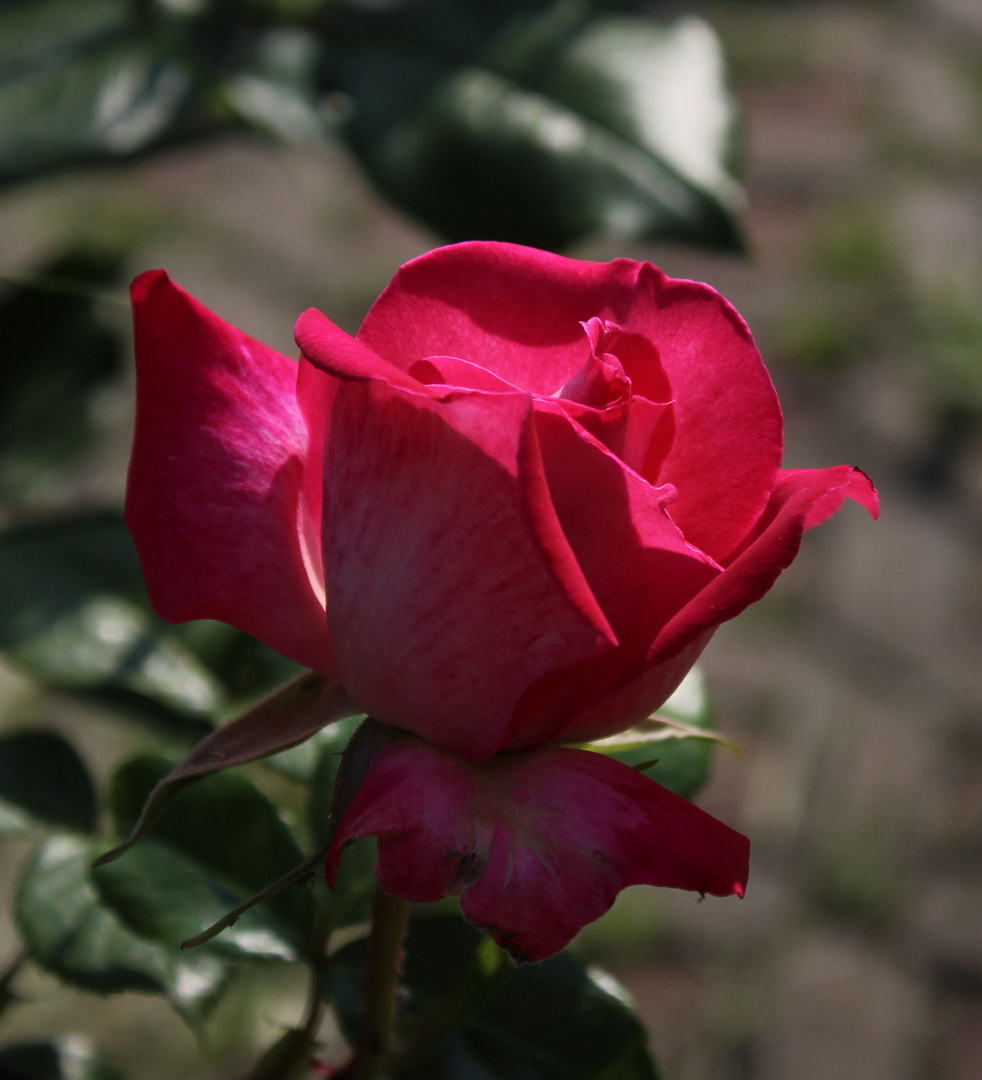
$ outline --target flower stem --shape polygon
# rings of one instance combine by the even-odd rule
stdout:
[[[366,964],[364,1030],[354,1061],[342,1075],[353,1080],[379,1080],[383,1077],[394,1047],[399,973],[403,955],[403,948],[410,910],[409,902],[391,897],[379,884],[376,888]]]

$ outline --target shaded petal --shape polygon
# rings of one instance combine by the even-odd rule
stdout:
[[[651,645],[665,625],[720,573],[719,565],[688,543],[671,518],[672,487],[653,488],[565,415],[561,403],[536,401],[537,430],[548,488],[563,536],[620,645],[616,654],[598,657],[549,675],[529,693],[513,720],[506,745],[512,748],[536,745],[556,740],[576,717],[639,676],[644,669]],[[648,713],[643,711],[609,719],[623,729]],[[665,697],[675,688],[668,685]]]
[[[303,471],[300,529],[304,561],[308,574],[321,606],[326,604],[322,552],[320,538],[323,513],[323,449],[334,397],[340,381],[312,365],[302,355],[299,362],[296,392],[297,402],[307,429],[307,440]]]
[[[571,720],[553,736],[552,741],[567,743],[584,743],[616,734],[649,717],[669,699],[699,658],[715,631],[715,626],[696,637],[678,651],[638,666],[629,678],[609,687],[608,692],[597,700],[587,701],[584,708],[576,712]]]
[[[656,639],[651,652],[651,660],[655,663],[668,658],[723,622],[733,618],[764,595],[798,552],[804,531],[825,520],[839,509],[847,497],[866,507],[875,519],[878,515],[879,497],[868,477],[859,469],[844,465],[818,470],[789,470],[782,472],[766,511],[753,538],[716,579],[675,616]]]
[[[253,635],[297,662],[332,675],[333,663],[324,607],[305,552],[305,535],[317,552],[319,524],[303,506],[304,468],[309,446],[306,424],[296,401],[297,364],[227,324],[170,281],[164,271],[150,271],[138,277],[132,285],[137,360],[137,423],[127,488],[126,519],[135,538],[154,609],[171,622],[205,618],[227,622]]]
[[[380,751],[342,823],[327,861],[328,881],[334,881],[344,843],[369,834],[379,837],[378,880],[387,893],[408,900],[426,903],[462,891],[462,912],[520,961],[539,961],[559,951],[586,925],[608,910],[620,890],[635,883],[681,888],[722,896],[744,893],[748,874],[749,844],[746,838],[638,772],[603,755],[569,748],[498,755],[476,766],[417,740],[406,740]]]
[[[573,401],[557,399],[564,411],[633,470],[641,474],[646,461],[652,456],[663,458],[674,430],[672,403],[654,403],[638,395],[605,409],[592,408]],[[657,455],[650,454],[655,443]]]
[[[718,626],[761,598],[795,557],[804,531],[823,521],[838,510],[846,498],[852,498],[878,517],[878,495],[865,473],[848,465],[821,470],[784,470],[756,533],[739,556],[665,626],[654,642],[641,675],[577,716],[562,733],[562,741],[579,742],[600,738],[624,728],[623,717],[632,717],[632,723],[649,715],[662,704],[698,658]]]
[[[380,381],[344,382],[337,391],[325,453],[325,546],[328,615],[337,632],[336,655],[340,678],[355,700],[376,719],[400,726],[475,760],[496,751],[518,699],[546,672],[614,649],[615,639],[571,559],[569,586],[557,572],[555,553],[545,548],[536,504],[544,498],[540,487],[527,480],[525,463],[532,412],[528,394],[454,391],[443,401],[421,397]]]
[[[752,529],[766,505],[780,465],[784,426],[777,396],[748,328],[736,311],[708,285],[670,279],[650,264],[621,259],[605,264],[576,260],[515,245],[476,241],[434,250],[403,266],[369,313],[357,337],[390,362],[406,371],[414,361],[434,354],[451,354],[484,366],[501,378],[546,397],[556,392],[583,366],[591,351],[581,326],[595,316],[617,324],[625,333],[643,336],[652,347],[671,388],[677,432],[666,460],[652,481],[674,483],[680,492],[672,516],[689,539],[720,562],[725,560]],[[652,400],[669,400],[645,387],[641,367],[626,360],[627,345],[617,351],[638,393]]]

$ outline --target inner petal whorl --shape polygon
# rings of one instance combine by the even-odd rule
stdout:
[[[566,383],[555,396],[593,408],[604,409],[630,400],[632,396],[631,380],[625,372],[624,367],[616,353],[607,349],[607,342],[620,330],[616,325],[594,318],[582,325],[590,341],[591,355],[580,369]]]

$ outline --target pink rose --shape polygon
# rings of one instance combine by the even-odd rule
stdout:
[[[781,471],[783,420],[776,394],[746,324],[708,285],[669,279],[650,264],[583,262],[513,245],[475,242],[435,250],[402,267],[352,338],[315,309],[297,321],[300,366],[229,326],[154,270],[134,281],[139,410],[126,509],[156,610],[168,620],[218,618],[249,632],[303,664],[337,678],[362,711],[414,734],[380,752],[342,824],[327,870],[333,876],[345,840],[379,835],[379,881],[393,895],[423,902],[461,891],[463,911],[520,958],[541,959],[562,947],[628,884],[646,882],[727,895],[745,888],[747,840],[637,772],[600,754],[560,747],[616,733],[653,713],[674,690],[719,625],[761,597],[795,556],[804,531],[831,516],[849,496],[877,513],[877,493],[863,473],[850,467]]]

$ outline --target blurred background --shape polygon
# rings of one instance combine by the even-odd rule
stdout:
[[[350,61],[378,18],[421,18],[415,4],[213,4],[187,0],[135,5],[165,20],[160,57],[115,36],[120,4],[55,2],[37,26],[27,24],[45,4],[0,3],[0,304],[0,647],[0,726],[9,733],[33,724],[69,737],[101,785],[118,762],[156,736],[108,718],[103,698],[146,695],[183,716],[191,733],[226,688],[162,645],[155,668],[121,676],[104,654],[134,612],[116,612],[93,661],[90,629],[38,644],[24,628],[34,616],[17,590],[72,592],[66,574],[107,574],[105,545],[66,568],[56,523],[83,520],[97,531],[121,504],[132,425],[133,377],[125,283],[139,270],[160,266],[223,318],[291,356],[295,315],[315,304],[351,332],[399,264],[448,239],[496,234],[600,261],[626,255],[711,284],[734,303],[754,331],[786,410],[789,466],[860,465],[880,488],[884,514],[876,526],[854,505],[808,536],[799,558],[764,601],[718,633],[702,662],[721,731],[741,746],[741,758],[720,749],[698,803],[752,838],[751,884],[744,902],[634,889],[575,944],[581,958],[604,965],[635,998],[666,1080],[975,1080],[982,1075],[982,7],[978,0],[895,0],[617,5],[619,18],[655,18],[673,29],[647,43],[671,92],[637,83],[669,116],[650,120],[665,168],[634,186],[600,168],[622,152],[609,143],[586,144],[569,125],[499,101],[488,81],[571,41],[586,54],[583,4],[530,5],[548,21],[516,39],[510,19],[529,5],[503,2],[479,29],[437,12],[447,34],[476,35],[469,67],[443,54],[396,78],[384,55]],[[197,1037],[157,998],[131,992],[104,998],[68,988],[19,955],[10,896],[36,842],[25,828],[0,824],[5,900],[0,915],[0,965],[14,964],[0,986],[0,1043],[89,1035],[132,1078],[231,1076],[302,1007],[302,988],[289,972],[253,979]],[[515,178],[527,149],[507,117],[534,129],[539,179],[565,154],[569,190]],[[599,108],[573,66],[556,75],[549,93],[577,116]],[[192,64],[165,59],[189,26],[202,27]],[[733,141],[733,104],[719,88],[719,56],[717,34],[743,135]],[[336,53],[312,57],[311,35],[331,32]],[[245,1026],[260,992],[263,1033]],[[399,41],[411,23],[382,26]],[[424,101],[426,124],[406,113]]]

